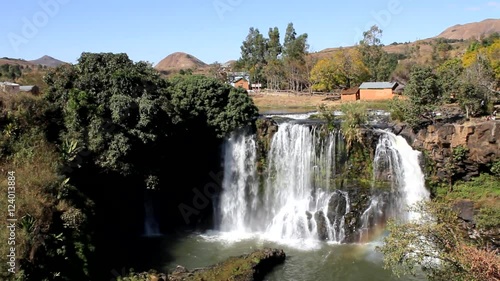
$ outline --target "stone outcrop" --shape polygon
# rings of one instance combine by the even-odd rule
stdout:
[[[431,158],[436,164],[436,168],[437,176],[441,178],[450,176],[450,171],[448,163],[455,161],[455,168],[454,172],[456,177],[468,178],[478,175],[481,170],[486,169],[488,164],[500,159],[500,121],[485,121],[483,122],[473,123],[469,122],[462,124],[431,125],[426,128],[419,131],[416,135],[413,143],[413,147],[419,150],[427,152],[427,156]],[[453,157],[454,149],[461,148],[465,148],[467,152],[464,158],[457,162],[457,159]]]
[[[276,266],[283,263],[286,258],[286,256],[283,250],[266,248],[266,249],[259,250],[247,255],[243,255],[238,257],[232,257],[223,262],[207,268],[195,269],[191,271],[179,265],[168,277],[168,281],[222,281],[226,280],[243,281],[259,281],[264,279],[265,275],[271,271]]]

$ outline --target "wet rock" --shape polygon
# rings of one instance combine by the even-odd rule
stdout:
[[[324,211],[318,211],[320,212],[316,212],[315,215],[314,215],[317,226],[318,239],[323,240],[327,240],[328,238],[328,230],[327,221],[323,212]]]
[[[243,255],[238,257],[232,257],[223,262],[217,264],[206,268],[197,269],[190,271],[183,267],[178,266],[174,272],[168,276],[168,281],[219,281],[224,280],[247,281],[258,281],[263,280],[266,274],[273,270],[275,266],[283,263],[286,259],[286,255],[283,250],[266,248],[266,249],[259,250],[247,255]]]

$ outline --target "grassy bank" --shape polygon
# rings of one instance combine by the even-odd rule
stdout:
[[[313,94],[311,95],[305,94],[285,93],[279,92],[265,92],[261,93],[256,93],[250,94],[250,96],[260,112],[280,111],[292,113],[295,112],[305,112],[313,110],[317,110],[319,106],[323,104],[332,109],[339,109],[341,104],[346,102],[339,100],[334,100],[334,95],[318,94]],[[356,101],[356,103],[363,104],[365,108],[375,110],[389,110],[389,100],[382,100],[380,101]]]

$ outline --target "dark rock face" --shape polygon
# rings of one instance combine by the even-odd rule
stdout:
[[[446,165],[451,161],[455,161],[455,177],[468,179],[479,174],[480,171],[485,169],[488,164],[495,161],[500,158],[500,121],[484,121],[486,122],[457,124],[431,125],[426,128],[419,131],[412,146],[418,150],[427,151],[428,156],[436,163],[436,176],[440,178],[445,178],[450,177],[449,170]],[[462,160],[458,161],[453,158],[453,150],[459,147],[462,147],[468,150],[466,157]]]
[[[466,222],[470,223],[474,223],[474,202],[469,200],[462,200],[455,202],[453,208],[458,214],[459,218],[460,218]]]
[[[265,275],[273,270],[275,266],[283,263],[286,259],[286,255],[283,250],[266,248],[266,249],[259,250],[247,255],[243,255],[238,257],[232,257],[223,262],[207,268],[196,269],[192,271],[187,270],[187,269],[179,265],[168,277],[168,281],[219,281],[224,280],[247,281],[259,281],[264,279]]]
[[[328,239],[327,228],[327,223],[324,212],[322,211],[320,211],[315,213],[315,220],[317,224],[317,226],[318,238],[321,240],[326,240]]]

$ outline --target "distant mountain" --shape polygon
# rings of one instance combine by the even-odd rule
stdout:
[[[32,68],[37,66],[40,65],[48,67],[56,67],[63,64],[66,64],[66,62],[61,61],[49,56],[44,56],[40,58],[35,60],[31,60],[17,59],[5,57],[0,58],[0,65],[8,64],[12,65],[16,65],[25,66]]]
[[[435,37],[440,38],[464,40],[473,38],[478,39],[482,36],[487,36],[491,34],[496,32],[500,33],[500,19],[487,19],[480,22],[475,22],[461,25],[459,24],[448,28],[440,34]]]
[[[0,65],[8,64],[11,65],[31,66],[34,65],[29,61],[27,61],[23,59],[17,59],[5,57],[1,57],[3,58],[0,58]]]
[[[207,64],[195,57],[189,54],[181,52],[178,52],[171,54],[166,57],[158,63],[155,67],[156,70],[161,71],[172,71],[184,69],[191,69],[196,70],[194,69],[204,68],[208,66]]]
[[[63,64],[66,64],[66,62],[61,61],[52,57],[46,55],[38,59],[29,61],[35,65],[40,65],[50,67],[56,67]]]

